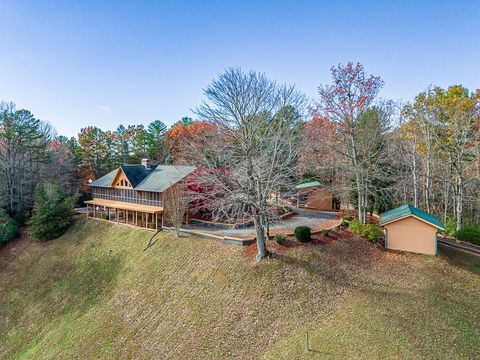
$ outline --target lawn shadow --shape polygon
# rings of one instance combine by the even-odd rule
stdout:
[[[478,256],[471,254],[439,244],[438,248],[439,252],[439,257],[446,260],[449,264],[454,265],[478,275],[480,275],[480,256]]]

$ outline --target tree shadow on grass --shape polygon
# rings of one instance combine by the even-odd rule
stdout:
[[[450,248],[446,246],[440,244],[438,248],[440,257],[446,260],[449,264],[454,265],[478,275],[480,275],[480,256],[469,254],[459,250]]]

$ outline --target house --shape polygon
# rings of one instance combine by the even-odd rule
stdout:
[[[164,214],[162,195],[168,188],[184,179],[194,171],[196,167],[188,166],[166,165],[151,165],[147,159],[143,159],[141,164],[129,165],[124,165],[89,184],[94,199],[85,202],[87,209],[87,217],[106,220],[113,222],[155,230],[163,226]]]
[[[295,186],[297,193],[297,207],[302,207],[319,210],[327,211],[340,210],[340,201],[336,198],[332,192],[327,190],[317,181],[313,181],[311,182],[303,183]]]
[[[437,255],[437,236],[438,232],[445,229],[438,218],[415,207],[410,205],[404,205],[402,206],[385,212],[380,215],[379,225],[384,229],[385,237],[385,248],[390,249],[432,255]]]

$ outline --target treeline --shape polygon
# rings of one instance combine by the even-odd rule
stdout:
[[[472,91],[460,85],[454,85],[447,88],[432,87],[418,94],[411,103],[401,104],[379,98],[384,80],[366,73],[361,64],[349,63],[332,67],[332,83],[320,85],[317,100],[308,107],[308,115],[304,117],[304,96],[292,87],[280,86],[257,72],[243,73],[238,69],[229,70],[217,80],[205,94],[209,103],[196,112],[201,122],[185,117],[169,128],[158,119],[147,125],[121,125],[114,131],[92,127],[82,128],[77,138],[58,136],[50,125],[37,119],[27,110],[17,110],[12,103],[0,103],[0,207],[5,210],[0,216],[12,218],[18,224],[22,224],[36,212],[35,192],[44,209],[54,208],[48,203],[64,204],[71,203],[71,196],[81,200],[88,195],[88,183],[125,163],[138,163],[147,156],[154,163],[190,163],[224,173],[227,182],[231,181],[229,167],[245,168],[245,176],[238,179],[238,187],[232,190],[232,194],[245,190],[237,199],[257,199],[247,189],[281,191],[291,184],[291,180],[316,179],[343,199],[342,204],[352,204],[358,212],[358,220],[365,222],[369,213],[378,213],[404,203],[410,203],[439,216],[452,232],[467,224],[480,225],[480,90]],[[248,203],[256,212],[262,225],[269,216]],[[263,174],[264,169],[276,169],[284,175],[268,174]],[[235,201],[228,206],[218,207],[231,214]],[[273,187],[272,179],[283,179]],[[259,85],[245,93],[252,83]],[[236,98],[232,96],[232,90],[239,90]],[[256,174],[259,178],[250,185]]]
[[[35,118],[29,110],[17,109],[14,103],[0,102],[0,244],[18,236],[18,226],[29,225],[29,234],[36,238],[45,240],[56,237],[68,228],[71,211],[67,210],[90,196],[87,185],[89,180],[97,178],[125,163],[139,163],[142,158],[147,157],[158,163],[171,163],[180,150],[183,139],[191,133],[202,129],[191,118],[185,117],[168,129],[166,125],[157,119],[147,126],[120,126],[114,131],[105,131],[96,127],[89,127],[81,129],[78,137],[67,138],[57,134],[54,128],[48,123]]]
[[[418,94],[412,102],[401,105],[378,98],[383,82],[380,78],[366,74],[362,65],[349,64],[332,68],[332,85],[322,85],[319,90],[319,98],[313,109],[313,119],[305,124],[305,146],[302,156],[302,170],[307,176],[316,177],[343,197],[346,202],[353,203],[358,211],[358,218],[365,223],[367,212],[381,212],[400,204],[409,203],[439,216],[446,224],[451,233],[466,224],[480,224],[480,90],[472,91],[460,85],[454,85],[447,88],[432,87]]]
[[[189,117],[183,117],[180,121],[176,122],[169,129],[161,120],[156,120],[146,126],[142,125],[120,125],[115,131],[103,130],[97,127],[82,128],[77,138],[73,138],[67,141],[71,146],[77,167],[80,189],[86,189],[89,179],[96,179],[122,164],[131,163],[140,163],[142,158],[149,158],[153,163],[164,164],[170,164],[176,161],[185,141],[197,132],[202,130],[203,123],[194,121]]]

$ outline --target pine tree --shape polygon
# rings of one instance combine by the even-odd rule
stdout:
[[[28,222],[28,234],[33,238],[44,241],[57,238],[65,233],[70,225],[73,212],[73,205],[75,201],[75,197],[67,197],[64,192],[59,189],[56,185],[48,183],[39,185],[35,194],[35,207],[33,215]]]

